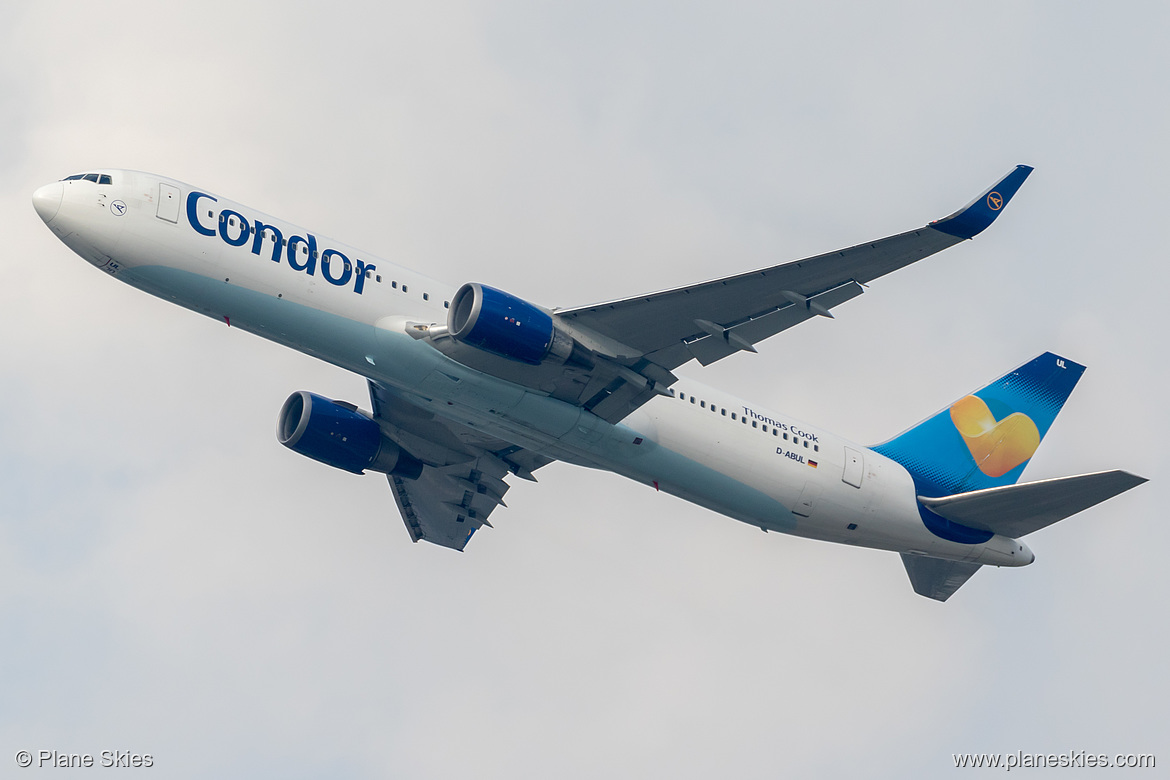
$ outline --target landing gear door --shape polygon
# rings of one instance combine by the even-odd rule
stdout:
[[[863,454],[859,451],[849,447],[845,447],[845,456],[844,469],[842,481],[854,487],[861,488],[864,470]]]

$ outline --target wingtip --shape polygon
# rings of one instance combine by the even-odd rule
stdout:
[[[962,209],[949,216],[931,223],[929,227],[961,239],[971,239],[991,225],[1034,169],[1031,165],[1020,164],[981,195]]]
[[[1127,490],[1145,483],[1149,481],[1149,478],[1124,470],[1118,470],[1132,483]]]

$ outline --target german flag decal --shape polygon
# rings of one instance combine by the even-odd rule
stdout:
[[[810,459],[808,463],[811,467],[815,468],[819,467],[817,462]]]

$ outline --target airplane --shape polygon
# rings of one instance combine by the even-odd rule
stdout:
[[[833,318],[832,309],[861,294],[873,280],[975,236],[993,223],[1033,169],[1020,164],[963,209],[914,230],[805,259],[663,291],[568,308],[545,308],[483,283],[447,284],[181,181],[132,170],[94,169],[42,186],[31,196],[35,210],[56,237],[96,268],[140,290],[356,373],[367,380],[371,409],[305,391],[292,393],[278,413],[278,441],[298,453],[347,472],[385,474],[410,538],[461,551],[504,500],[510,476],[535,482],[537,470],[555,460],[610,471],[767,531],[900,553],[915,593],[944,602],[982,566],[1020,567],[1036,558],[1021,538],[1147,481],[1121,469],[1022,483],[1021,475],[1085,368],[1052,352],[1040,355],[882,444],[868,447],[674,373],[692,360],[704,366],[755,347],[761,340],[815,317]]]

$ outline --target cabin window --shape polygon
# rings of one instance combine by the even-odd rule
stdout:
[[[772,434],[773,436],[777,436],[779,435],[779,431],[775,428],[772,429]]]
[[[766,434],[768,431],[768,429],[766,425],[763,425],[762,428],[762,432]]]
[[[381,283],[382,281],[382,276],[380,275],[376,275],[376,282]]]
[[[721,410],[721,414],[722,416],[726,416],[727,414],[727,412],[725,408],[722,408]]]
[[[814,445],[813,449],[814,449],[815,452],[819,452],[819,445]]]
[[[680,400],[686,401],[686,397],[685,393],[681,393],[680,391],[679,396]]]
[[[737,419],[737,415],[734,411],[731,415],[731,418],[733,421]]]
[[[443,304],[444,308],[449,308],[449,301],[444,301]]]
[[[706,408],[706,404],[705,401],[700,401],[700,407],[702,408]]]
[[[808,448],[809,446],[809,444],[807,440],[804,440],[803,442],[803,446],[804,448]]]
[[[423,297],[422,295],[424,301],[429,300],[429,294],[427,293],[423,293]]]
[[[408,288],[406,284],[405,283],[402,287],[402,291],[405,293],[407,293],[408,292]]]
[[[755,421],[753,420],[751,424],[753,428],[757,428],[758,426],[757,421]]]
[[[392,288],[397,288],[397,282],[393,280],[392,279],[391,286],[392,284]]]

